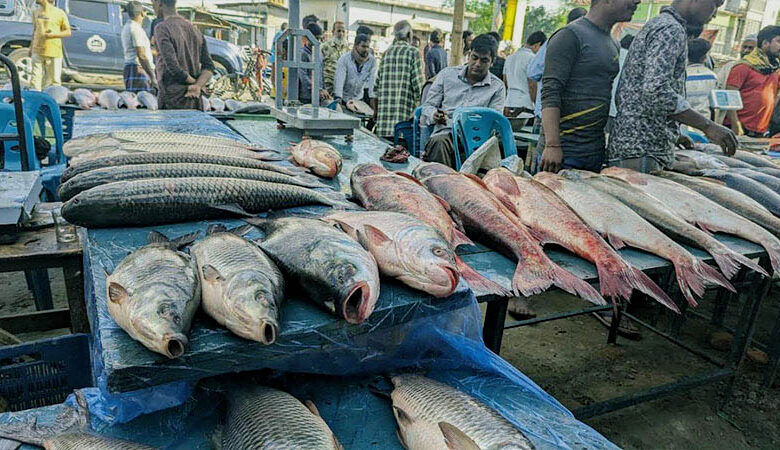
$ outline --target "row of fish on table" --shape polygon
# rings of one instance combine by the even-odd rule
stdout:
[[[472,396],[448,385],[419,374],[398,374],[389,376],[392,386],[389,394],[397,427],[397,435],[402,445],[410,450],[534,449],[534,445],[525,435],[503,416]],[[340,450],[344,448],[313,402],[309,400],[303,402],[285,391],[256,383],[218,380],[207,380],[204,384],[210,389],[218,389],[228,402],[222,425],[212,436],[214,447],[224,450],[273,449]],[[142,444],[99,435],[90,430],[86,400],[81,393],[76,392],[78,409],[67,411],[58,418],[55,425],[44,427],[28,423],[0,425],[0,436],[50,449],[109,450],[146,450],[155,448]]]

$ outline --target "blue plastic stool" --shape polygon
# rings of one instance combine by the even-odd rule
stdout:
[[[414,112],[413,131],[413,137],[414,143],[412,155],[419,158],[423,150],[428,139],[433,132],[434,127],[430,125],[422,127],[420,124],[421,115],[422,111],[422,107],[417,107]]]
[[[393,138],[394,145],[400,145],[400,138],[403,137],[407,147],[412,147],[408,149],[412,154],[414,146],[414,138],[413,121],[409,120],[400,122],[395,124]]]
[[[505,157],[517,154],[514,137],[509,120],[500,113],[492,109],[483,107],[468,107],[456,109],[453,115],[453,125],[452,132],[456,171],[460,169],[461,163],[459,148],[461,142],[467,158],[480,146],[491,137],[493,130],[497,131],[502,144]]]

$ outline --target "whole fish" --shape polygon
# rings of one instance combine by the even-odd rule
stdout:
[[[675,150],[675,158],[679,161],[685,162],[688,161],[692,162],[698,169],[726,169],[730,166],[721,161],[713,155],[691,150]]]
[[[101,168],[127,165],[146,164],[202,163],[267,170],[291,176],[300,175],[296,171],[263,161],[244,158],[229,157],[215,154],[182,152],[154,152],[148,153],[131,154],[91,159],[70,166],[62,173],[61,182],[65,182],[74,176],[85,172]]]
[[[666,171],[656,172],[657,176],[674,181],[695,191],[726,208],[760,225],[777,236],[780,236],[780,218],[775,216],[759,203],[742,193],[717,183],[706,181],[698,177],[693,177]]]
[[[106,167],[79,174],[60,184],[58,191],[58,195],[63,202],[82,192],[93,187],[118,181],[125,181],[154,178],[216,177],[244,179],[294,185],[311,188],[327,187],[315,181],[310,181],[305,178],[291,176],[266,170],[236,167],[213,164],[197,164],[186,163],[182,164],[143,164]]]
[[[248,216],[269,210],[316,204],[349,208],[353,206],[344,200],[342,194],[335,192],[321,192],[298,186],[242,179],[209,177],[193,177],[189,178],[147,179],[111,183],[95,187],[80,193],[63,204],[62,215],[69,223],[89,227],[101,227],[147,225],[236,216]]]
[[[133,338],[151,350],[173,359],[183,355],[188,342],[187,336],[193,317],[200,304],[201,292],[196,268],[190,256],[175,249],[190,242],[194,236],[190,234],[172,242],[158,232],[151,232],[149,238],[149,244],[134,251],[122,260],[106,279],[107,307],[109,312],[119,326]]]
[[[604,300],[592,286],[551,261],[523,224],[491,193],[480,179],[472,175],[461,174],[444,165],[436,163],[422,163],[414,171],[414,175],[432,192],[442,197],[452,207],[452,212],[463,224],[468,232],[478,236],[509,257],[515,258],[518,263],[512,281],[513,294],[528,296],[545,291],[553,284],[571,293],[597,304],[605,304]]]
[[[89,109],[92,107],[97,105],[97,98],[89,89],[80,88],[73,91],[72,98],[76,104],[80,107],[84,109]]]
[[[780,193],[780,178],[774,176],[766,173],[761,172],[751,169],[732,169],[732,172],[742,175],[760,183],[774,191],[776,193]]]
[[[662,202],[638,188],[622,181],[585,171],[565,170],[560,172],[566,179],[581,180],[588,185],[614,197],[626,205],[655,226],[673,236],[705,250],[711,255],[723,274],[730,280],[737,272],[740,264],[757,271],[766,273],[760,267],[749,259],[735,252],[709,234],[695,227],[670,209]]]
[[[57,85],[52,85],[45,88],[42,92],[50,95],[54,99],[57,104],[61,106],[67,104],[69,100],[71,95],[71,91],[67,88],[63,86]]]
[[[262,151],[235,146],[214,145],[208,144],[187,145],[182,143],[154,142],[142,143],[134,143],[122,143],[115,147],[97,147],[92,151],[108,148],[115,148],[128,154],[132,153],[153,152],[179,152],[202,153],[215,154],[224,156],[246,158],[267,161],[279,161],[284,159],[280,154],[274,151]]]
[[[361,100],[349,100],[346,105],[349,110],[366,116],[371,117],[374,115],[374,110],[367,104]]]
[[[756,167],[748,163],[732,157],[727,156],[720,154],[711,155],[731,168],[745,168],[752,169]]]
[[[156,96],[149,92],[145,91],[140,91],[137,96],[139,102],[141,106],[149,110],[154,111],[158,110],[158,101]]]
[[[225,100],[225,109],[228,111],[235,111],[240,109],[245,106],[245,103],[243,102],[232,99],[227,99],[229,100]]]
[[[780,168],[762,167],[755,167],[751,169],[753,170],[780,178]]]
[[[225,101],[217,97],[210,97],[209,100],[211,108],[214,112],[216,112],[220,113],[225,111]]]
[[[394,388],[391,394],[394,414],[399,427],[399,436],[404,447],[410,450],[436,450],[461,449],[465,450],[486,449],[534,449],[535,447],[525,435],[501,415],[470,395],[445,384],[420,375],[405,374],[391,377]]]
[[[115,90],[110,89],[106,89],[101,91],[98,95],[98,105],[105,109],[111,110],[115,110],[119,109],[122,103],[122,100],[120,96]]]
[[[547,172],[540,172],[534,176],[534,180],[544,185],[570,206],[573,211],[592,229],[607,239],[616,250],[628,245],[655,254],[672,262],[675,268],[676,278],[682,294],[691,305],[697,305],[694,295],[702,297],[708,282],[720,285],[732,291],[734,287],[715,269],[698,259],[684,248],[668,237],[630,208],[613,197],[581,182],[564,178],[560,175]]]
[[[325,306],[329,310],[350,323],[361,323],[367,319],[373,311],[379,294],[380,285],[377,264],[373,257],[350,237],[318,219],[287,217],[275,219],[246,219],[263,230],[267,236],[259,245],[284,272],[288,279],[293,280],[307,293],[310,299]]]
[[[279,313],[284,293],[284,282],[281,272],[265,253],[256,245],[232,232],[222,231],[215,227],[205,239],[198,241],[192,246],[190,253],[195,260],[202,291],[202,305],[206,313],[238,336],[268,345],[274,343],[278,334],[280,318]]]
[[[457,287],[460,277],[455,260],[455,253],[437,230],[406,214],[380,211],[332,212],[331,213],[322,218],[325,222],[335,224],[357,241],[374,256],[381,274],[398,279],[406,285],[438,297],[445,297],[451,295]]]
[[[720,181],[730,188],[734,189],[747,195],[755,200],[776,216],[780,216],[780,194],[774,191],[761,183],[737,173],[719,170],[703,170],[699,175]]]
[[[203,96],[201,96],[202,108],[201,106],[202,111],[207,112],[211,110],[211,106],[209,101],[207,97]]]
[[[587,226],[568,205],[542,184],[529,179],[516,177],[505,168],[489,170],[483,181],[491,192],[527,227],[530,232],[542,245],[551,243],[560,245],[595,265],[599,276],[599,284],[602,296],[630,300],[633,289],[640,290],[675,312],[680,311],[668,295],[640,270],[630,265],[600,236]]]
[[[771,157],[767,157],[754,153],[741,150],[737,150],[732,158],[734,158],[752,165],[758,167],[780,168],[780,166],[774,162]]]
[[[601,171],[605,175],[620,179],[641,189],[665,204],[688,222],[697,225],[706,231],[732,234],[749,241],[757,243],[765,248],[769,256],[773,267],[776,271],[780,270],[780,240],[763,228],[692,190],[672,181],[626,169],[612,167]]]
[[[122,106],[128,109],[132,110],[136,110],[140,105],[140,104],[135,93],[124,91],[119,94],[122,101]]]
[[[99,147],[114,147],[129,143],[163,143],[180,144],[192,146],[206,145],[215,146],[230,146],[258,150],[265,150],[261,146],[255,145],[248,142],[230,138],[209,136],[197,134],[170,132],[151,129],[139,129],[137,130],[125,130],[106,133],[91,134],[69,140],[63,147],[66,156],[71,157],[83,152],[92,150]]]
[[[221,450],[269,449],[334,450],[343,450],[336,437],[322,418],[313,403],[309,402],[305,405],[288,393],[268,387],[260,386],[240,386],[229,391],[227,417],[222,435]]]
[[[308,138],[304,138],[302,141],[292,146],[290,149],[294,162],[298,165],[308,169],[315,174],[321,177],[328,178],[334,178],[340,173],[343,163],[341,154],[334,148],[325,142]]]
[[[471,241],[456,225],[449,213],[450,207],[442,198],[428,191],[417,179],[403,172],[391,172],[376,164],[363,164],[356,166],[350,177],[352,193],[367,210],[388,211],[406,214],[416,218],[440,232],[453,250],[460,245],[474,245]],[[456,255],[456,261],[459,272],[473,290],[508,297],[509,292],[498,284],[485,278],[466,264]]]

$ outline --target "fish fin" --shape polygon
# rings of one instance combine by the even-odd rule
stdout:
[[[449,203],[444,199],[436,194],[431,193],[431,194],[444,208],[447,212],[451,212],[451,207]]]
[[[456,227],[452,227],[452,233],[453,241],[451,245],[454,249],[461,245],[475,245],[473,241],[464,233]]]
[[[770,261],[772,267],[775,273],[780,272],[780,243],[779,245],[776,240],[774,244],[765,245]]]
[[[514,296],[522,295],[526,297],[546,291],[552,285],[554,277],[551,268],[547,265],[532,263],[527,258],[523,258],[519,262],[516,267],[512,280],[512,287]]]
[[[220,450],[223,448],[224,430],[222,424],[217,424],[212,433],[208,435],[210,441],[214,449]]]
[[[86,431],[91,428],[90,421],[90,415],[88,402],[84,393],[80,390],[74,390],[74,395],[76,402],[77,406],[76,410],[77,414],[78,426],[82,431]]]
[[[407,413],[402,409],[394,405],[393,404],[393,409],[399,426],[404,427],[408,427],[414,423],[414,419]]]
[[[163,234],[157,231],[152,231],[148,234],[147,241],[150,244],[156,243],[163,244],[168,244],[171,242],[169,238]]]
[[[717,179],[704,176],[698,176],[700,177],[695,177],[700,180],[710,182],[719,185],[723,186],[727,186],[727,183],[723,181]]]
[[[468,283],[472,290],[481,294],[483,293],[490,294],[502,297],[507,297],[511,296],[511,293],[501,285],[485,277],[468,265],[456,253],[455,258],[456,266],[461,275]]]
[[[225,225],[221,224],[212,224],[208,226],[206,234],[210,235],[227,231],[227,227]]]
[[[327,191],[325,192],[320,192],[323,196],[322,203],[335,209],[340,210],[353,210],[360,209],[359,206],[347,200],[345,196],[341,192],[337,191]]]
[[[368,248],[387,245],[393,241],[383,232],[377,228],[369,224],[364,224],[362,228],[356,231],[358,240],[362,245],[365,240],[365,247]]]
[[[115,303],[120,304],[125,301],[130,297],[128,291],[122,286],[118,283],[114,282],[111,282],[108,287],[108,298],[111,302]]]
[[[219,272],[216,268],[209,264],[201,265],[201,271],[205,280],[209,282],[221,282],[225,280],[223,276]]]
[[[213,208],[236,215],[249,217],[253,216],[237,204],[224,204],[222,205],[214,205]]]
[[[480,450],[480,448],[471,438],[458,428],[446,422],[439,422],[438,426],[444,437],[448,450]]]
[[[273,151],[268,150],[258,151],[260,150],[248,149],[257,152],[258,159],[265,161],[282,161],[286,160],[285,156]]]
[[[461,174],[475,182],[479,185],[485,190],[489,190],[488,186],[485,183],[482,179],[477,176],[473,174]]]
[[[248,217],[250,218],[244,218],[243,221],[255,227],[262,229],[266,226],[271,222],[271,218],[252,217]]]
[[[557,264],[553,263],[554,269],[552,276],[552,280],[555,285],[561,289],[597,305],[606,305],[607,303],[603,297],[592,285],[573,274]]]
[[[242,237],[251,232],[254,228],[255,227],[249,224],[248,224],[240,226],[229,229],[226,230],[226,232]]]
[[[344,450],[344,448],[342,444],[340,443],[335,435],[336,434],[331,434],[332,439],[334,447],[335,450]]]
[[[679,313],[679,309],[672,299],[654,282],[640,270],[620,259],[621,267],[615,268],[613,264],[609,269],[603,265],[597,266],[601,291],[602,295],[608,297],[620,297],[629,301],[634,288],[651,297],[674,312]]]
[[[397,428],[396,431],[396,435],[399,441],[404,449],[408,449],[409,448],[402,435],[399,428]]]
[[[622,239],[615,235],[607,232],[606,237],[611,246],[616,250],[620,249],[626,246]]]
[[[619,179],[631,184],[638,185],[647,185],[648,183],[641,173],[634,171],[630,169],[613,167],[609,167],[602,170],[601,174]]]
[[[503,195],[496,195],[496,198],[499,200],[501,204],[507,208],[514,216],[519,217],[519,213],[516,207],[512,201],[505,195],[501,194]]]
[[[321,415],[318,410],[315,404],[311,400],[307,400],[303,403],[310,411],[313,414],[319,417],[321,417]]]
[[[330,221],[344,232],[351,236],[357,237],[357,233],[354,227],[345,222],[338,219],[328,218],[326,220]]]
[[[393,173],[397,175],[407,179],[421,186],[423,186],[423,185],[417,178],[410,174],[404,172],[398,171],[394,171]]]
[[[768,276],[767,272],[757,264],[751,260],[731,250],[727,247],[723,246],[722,248],[710,251],[716,263],[726,277],[730,279],[738,272],[740,264],[742,265],[761,274],[761,275]]]
[[[736,292],[735,288],[726,278],[723,274],[713,267],[702,261],[698,261],[693,265],[695,265],[702,278],[710,282],[721,286],[732,292]]]
[[[200,230],[198,230],[178,237],[172,240],[171,243],[173,248],[179,249],[188,245],[194,242],[198,238],[200,234]]]

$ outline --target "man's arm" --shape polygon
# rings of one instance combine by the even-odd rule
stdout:
[[[427,92],[425,101],[422,105],[421,121],[425,125],[432,125],[440,122],[440,118],[437,113],[443,104],[444,82],[444,76],[437,76]]]
[[[66,15],[63,13],[59,26],[60,30],[59,32],[47,32],[46,37],[49,38],[66,38],[71,36],[72,32]]]
[[[377,82],[378,70],[378,66],[375,58],[372,56],[370,57],[373,62],[371,71],[371,75],[369,79],[368,92],[369,99],[371,99],[375,103],[376,96],[375,91],[375,87]]]
[[[163,62],[163,81],[179,84],[194,84],[196,81],[192,76],[181,68],[176,57],[176,50],[174,46],[170,35],[166,27],[161,24],[155,28],[155,36],[160,57]]]
[[[347,65],[342,58],[339,58],[336,65],[336,69],[334,79],[333,90],[333,94],[336,99],[343,99],[344,85],[346,81],[347,69]]]
[[[497,90],[491,98],[487,106],[488,107],[497,111],[501,112],[504,108],[506,96],[506,89],[504,85],[500,85],[500,89]]]
[[[542,91],[542,123],[545,139],[545,145],[539,170],[545,171],[556,172],[560,169],[563,159],[563,152],[560,137],[560,110],[562,102],[562,95],[568,83],[571,72],[579,53],[579,43],[573,32],[567,29],[563,29],[550,38],[548,51],[546,52]]]
[[[138,57],[139,63],[149,78],[153,87],[157,85],[155,74],[151,62],[151,55],[146,55],[146,48],[140,45],[141,38],[137,33],[143,33],[143,30],[139,30],[136,28],[131,28],[131,44],[136,47],[136,52]]]
[[[200,52],[201,71],[198,77],[188,88],[186,97],[200,98],[203,89],[211,78],[214,70],[214,64],[208,51],[206,40],[201,35],[202,42]],[[192,81],[192,77],[189,77],[187,81]]]
[[[529,93],[532,104],[536,102],[537,92],[537,87],[538,83],[532,79],[531,78],[527,78]]]

